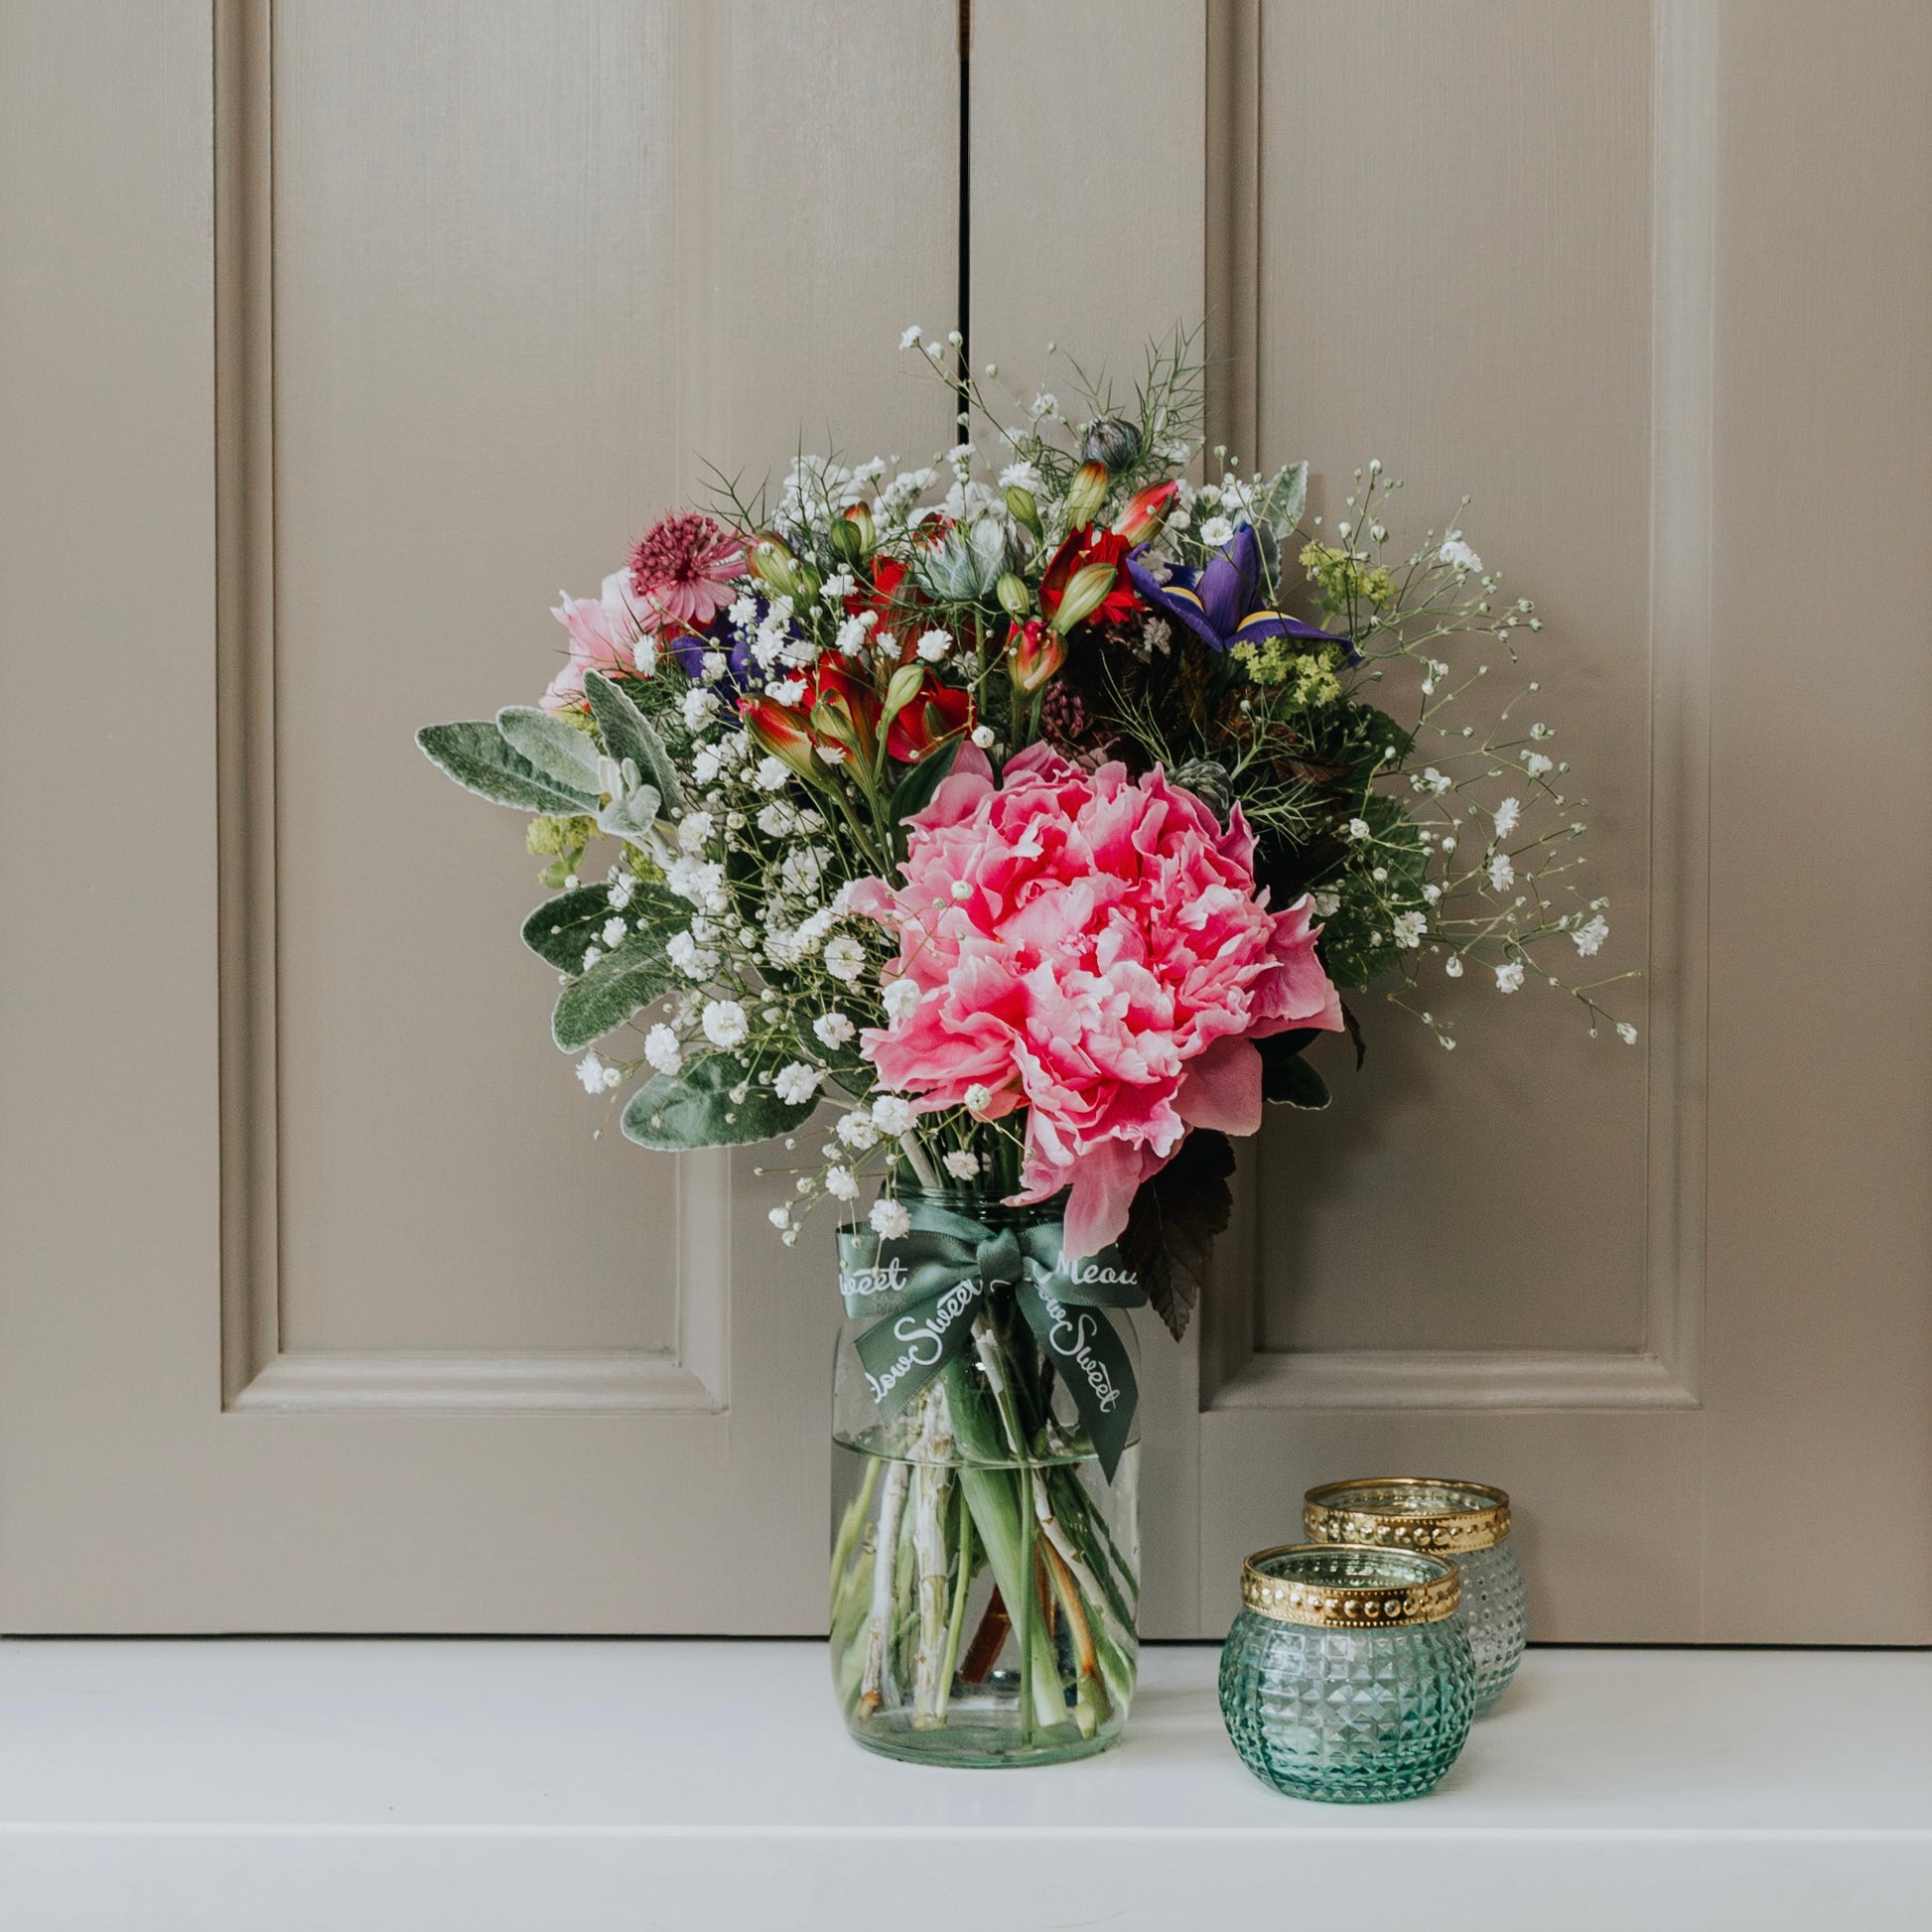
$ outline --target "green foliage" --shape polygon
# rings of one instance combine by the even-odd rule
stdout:
[[[662,802],[674,809],[682,805],[682,792],[677,772],[660,737],[624,691],[601,673],[589,670],[585,677],[585,689],[593,717],[609,756],[618,761],[632,760],[645,781],[656,790]]]
[[[1150,1302],[1176,1340],[1183,1335],[1203,1288],[1214,1241],[1226,1228],[1233,1208],[1229,1180],[1236,1159],[1225,1134],[1198,1128],[1187,1135],[1173,1160],[1138,1189],[1118,1248],[1129,1265],[1137,1271]]]
[[[601,884],[572,890],[544,902],[527,915],[520,932],[526,946],[559,970],[579,974],[587,948],[599,944],[598,931],[611,915],[609,889]]]
[[[1309,1036],[1306,1031],[1269,1036],[1256,1042],[1263,1062],[1263,1093],[1266,1100],[1309,1110],[1320,1110],[1330,1104],[1330,1092],[1323,1078],[1302,1055]]]
[[[597,748],[584,734],[550,714],[533,707],[512,706],[497,712],[496,727],[507,744],[551,781],[595,799],[601,794]]]
[[[416,742],[431,761],[466,789],[494,802],[529,812],[570,815],[596,812],[598,797],[555,780],[507,744],[494,721],[464,721],[424,727],[416,735]]]
[[[782,1102],[770,1089],[753,1083],[743,1062],[731,1054],[717,1053],[691,1063],[674,1075],[658,1074],[631,1096],[621,1121],[624,1135],[641,1146],[661,1151],[683,1151],[707,1147],[758,1143],[795,1131],[813,1111],[814,1101],[795,1106]]]
[[[894,826],[895,856],[903,861],[909,832],[907,821],[930,802],[939,785],[953,768],[962,739],[955,738],[938,751],[910,768],[893,792],[889,807]]]
[[[552,1032],[556,1045],[569,1052],[585,1047],[671,990],[678,982],[677,972],[667,959],[659,935],[654,933],[630,935],[561,991],[553,1013]]]

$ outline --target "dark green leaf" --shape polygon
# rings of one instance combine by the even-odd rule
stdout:
[[[599,942],[598,931],[610,916],[609,889],[601,884],[568,891],[536,907],[524,922],[520,933],[526,945],[549,963],[572,974],[580,972],[586,949]]]
[[[656,789],[663,803],[674,808],[683,802],[677,774],[659,736],[626,693],[600,672],[586,672],[585,689],[593,717],[608,755],[621,762],[626,759],[634,762],[643,779]]]
[[[494,722],[485,720],[427,726],[417,732],[415,741],[430,760],[466,789],[494,802],[536,813],[575,815],[596,813],[598,799],[552,780],[506,743]]]
[[[1225,1134],[1197,1128],[1186,1136],[1172,1162],[1138,1188],[1119,1248],[1128,1265],[1137,1271],[1151,1304],[1177,1340],[1183,1335],[1202,1289],[1215,1238],[1226,1230],[1233,1206],[1228,1180],[1235,1165],[1233,1150]]]
[[[749,1083],[742,1099],[733,1099],[731,1091],[749,1078],[742,1063],[730,1054],[714,1054],[686,1066],[676,1075],[657,1074],[631,1097],[622,1114],[622,1132],[635,1143],[661,1151],[682,1151],[704,1147],[758,1143],[795,1131],[813,1111],[813,1101],[794,1107],[780,1101],[771,1089]]]
[[[894,843],[897,856],[903,860],[907,847],[906,821],[929,804],[937,788],[951,770],[963,739],[955,737],[938,751],[909,769],[893,793],[889,808],[894,827]]]
[[[656,933],[628,937],[562,990],[553,1013],[553,1038],[559,1047],[569,1052],[588,1045],[678,985],[678,975],[666,957],[661,939]]]
[[[1331,1095],[1321,1075],[1303,1058],[1302,1047],[1308,1043],[1307,1029],[1299,1035],[1292,1033],[1267,1037],[1257,1042],[1263,1062],[1263,1092],[1266,1100],[1312,1110],[1327,1107]]]
[[[596,798],[600,792],[597,747],[585,733],[535,707],[505,707],[497,712],[496,727],[507,744],[534,766],[548,780]]]

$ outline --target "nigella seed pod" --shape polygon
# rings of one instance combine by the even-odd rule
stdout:
[[[1090,424],[1083,433],[1080,451],[1083,461],[1099,463],[1112,473],[1124,471],[1135,463],[1142,451],[1142,436],[1139,426],[1125,417],[1109,416]]]
[[[1214,760],[1199,758],[1177,765],[1171,774],[1173,783],[1194,795],[1225,823],[1231,811],[1234,799],[1230,775],[1225,766]]]

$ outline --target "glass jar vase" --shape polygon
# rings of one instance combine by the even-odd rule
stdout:
[[[853,1737],[868,1749],[905,1760],[983,1768],[1056,1762],[1100,1752],[1120,1737],[1136,1683],[1139,1577],[1137,1364],[1132,1309],[1143,1297],[1115,1252],[1068,1261],[1055,1212],[1009,1209],[971,1194],[901,1196],[911,1226],[898,1238],[856,1229],[840,1234],[841,1292],[848,1311],[835,1354],[831,1661],[837,1695]]]
[[[1520,1662],[1527,1640],[1527,1595],[1524,1576],[1508,1540],[1511,1522],[1508,1494],[1492,1486],[1449,1478],[1355,1478],[1307,1491],[1304,1516],[1305,1534],[1312,1541],[1419,1550],[1452,1559],[1461,1574],[1458,1617],[1467,1635],[1475,1668],[1477,1714],[1487,1710],[1508,1686]]]
[[[1473,1672],[1467,1638],[1454,1617],[1459,1586],[1454,1564],[1433,1556],[1398,1550],[1310,1543],[1260,1552],[1244,1564],[1243,1604],[1222,1650],[1218,1686],[1224,1724],[1238,1753],[1259,1778],[1288,1795],[1329,1802],[1364,1803],[1419,1797],[1435,1786],[1462,1748],[1473,1713]]]

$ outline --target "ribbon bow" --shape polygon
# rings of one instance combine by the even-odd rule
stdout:
[[[1045,1355],[1059,1364],[1108,1480],[1130,1436],[1138,1389],[1126,1345],[1106,1311],[1136,1307],[1145,1299],[1136,1275],[1111,1246],[1091,1258],[1068,1258],[1059,1223],[993,1229],[968,1215],[923,1200],[906,1203],[914,1225],[908,1235],[889,1240],[866,1228],[839,1235],[840,1289],[849,1316],[876,1319],[856,1337],[857,1351],[883,1418],[891,1421],[967,1345],[974,1320],[993,1289],[1008,1286]]]

